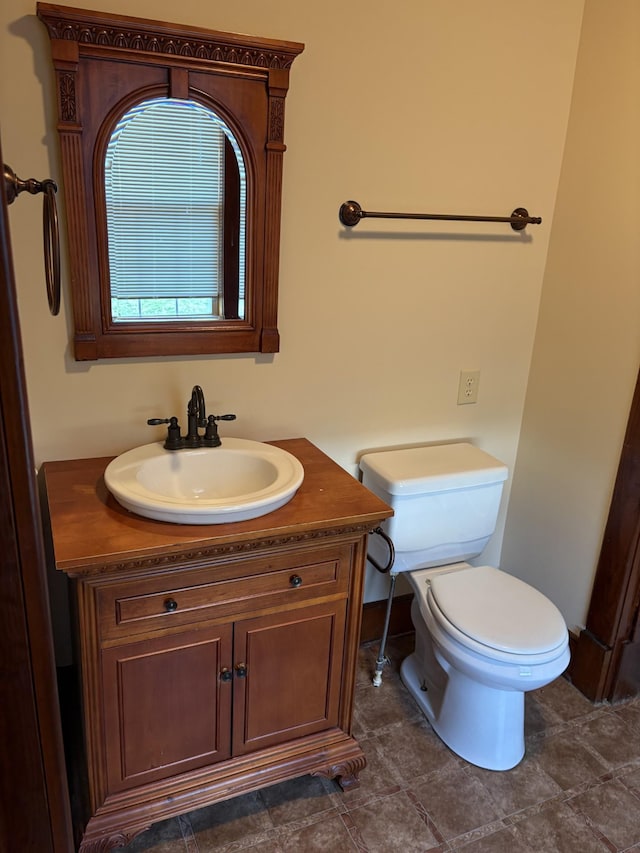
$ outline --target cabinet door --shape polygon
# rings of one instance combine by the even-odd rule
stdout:
[[[107,780],[108,794],[205,766],[230,757],[232,681],[220,677],[224,667],[230,668],[232,657],[232,625],[224,624],[206,630],[186,632],[127,644],[103,650],[102,654]]]
[[[346,603],[345,599],[237,622],[234,631],[234,655],[235,669],[234,686],[233,753],[237,755],[314,733],[337,725],[339,709],[341,676],[344,642]]]

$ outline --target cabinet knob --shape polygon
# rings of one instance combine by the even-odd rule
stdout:
[[[224,682],[230,681],[233,677],[233,673],[228,667],[223,667],[220,673],[220,680]]]
[[[164,603],[165,610],[168,612],[172,612],[178,609],[178,604],[176,600],[172,598],[167,598]]]
[[[296,588],[302,585],[302,577],[296,574],[295,574],[290,577],[290,583],[292,587]]]
[[[247,673],[247,669],[246,664],[242,663],[238,663],[235,667],[236,676],[240,678],[246,677]]]

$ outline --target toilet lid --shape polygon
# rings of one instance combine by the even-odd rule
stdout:
[[[538,654],[547,652],[566,642],[567,630],[563,617],[554,604],[537,590],[519,579],[489,566],[484,566],[437,575],[431,579],[430,593],[443,616],[462,633],[488,647],[515,654]]]

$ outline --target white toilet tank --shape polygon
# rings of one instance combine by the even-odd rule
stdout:
[[[504,482],[508,475],[508,468],[503,463],[468,442],[367,453],[359,460],[363,484],[394,508],[394,516],[383,523],[382,527],[395,544],[396,556],[393,573],[463,561],[479,555],[494,532]],[[370,537],[371,555],[380,562],[387,562],[381,537]]]

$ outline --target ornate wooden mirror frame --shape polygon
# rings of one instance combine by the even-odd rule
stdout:
[[[289,68],[305,45],[206,30],[43,3],[37,3],[37,13],[48,29],[57,84],[58,118],[68,228],[75,360],[124,357],[279,351],[277,309],[282,167],[284,150],[284,104],[289,82]],[[204,100],[220,111],[245,149],[247,172],[247,241],[246,256],[247,308],[244,320],[112,323],[111,319],[106,219],[104,207],[102,163],[99,156],[114,120],[133,101],[151,96]]]

